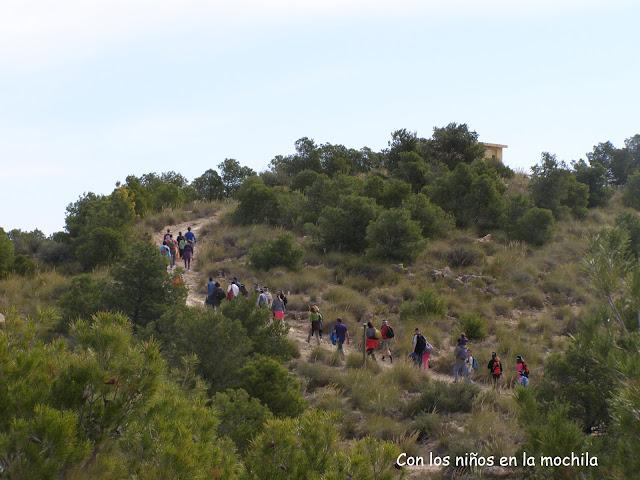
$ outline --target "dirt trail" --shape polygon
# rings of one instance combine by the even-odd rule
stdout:
[[[204,287],[204,283],[200,278],[198,271],[198,261],[199,255],[202,251],[205,244],[204,238],[200,238],[200,229],[206,224],[218,222],[222,212],[218,211],[212,216],[203,217],[173,225],[168,225],[163,228],[162,231],[157,233],[155,239],[158,245],[162,244],[164,236],[168,229],[175,239],[179,232],[185,233],[189,226],[196,236],[196,244],[193,258],[191,264],[191,270],[187,271],[183,271],[182,276],[188,291],[186,303],[190,306],[204,305],[204,301],[206,294]],[[176,261],[176,267],[185,267],[179,257]]]

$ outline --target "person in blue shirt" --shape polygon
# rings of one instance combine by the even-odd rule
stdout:
[[[209,280],[207,286],[208,296],[212,296],[215,289],[215,282],[214,282],[212,277],[209,277]]]
[[[334,327],[334,331],[336,336],[337,351],[344,356],[343,343],[344,345],[345,341],[349,344],[349,339],[348,328],[343,322],[341,318],[337,318],[336,323]]]

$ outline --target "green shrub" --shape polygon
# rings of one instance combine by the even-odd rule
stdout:
[[[273,359],[259,355],[245,364],[240,371],[238,375],[240,386],[246,390],[250,395],[260,400],[277,416],[296,416],[304,410],[305,402],[300,392],[300,386],[298,380],[294,377],[281,365]]]
[[[516,299],[516,304],[521,308],[525,308],[540,309],[544,308],[544,297],[537,291],[532,290],[528,290],[521,293]]]
[[[90,274],[82,274],[72,278],[69,286],[59,300],[59,305],[62,311],[63,316],[67,321],[74,320],[81,318],[88,318],[93,314],[97,312],[108,308],[106,293],[109,287],[108,281],[104,279],[96,277]]]
[[[25,255],[16,255],[14,259],[13,267],[13,271],[19,275],[24,276],[33,276],[36,272],[37,268],[37,264],[29,257]]]
[[[422,235],[426,238],[433,238],[445,236],[448,232],[454,228],[454,221],[451,215],[447,214],[441,207],[431,202],[426,195],[422,193],[408,197],[403,204],[403,208],[409,211],[412,219],[420,224]]]
[[[469,339],[474,340],[481,340],[485,338],[487,334],[487,320],[478,314],[470,313],[460,315],[459,323],[460,327]]]
[[[0,228],[0,278],[2,278],[10,272],[13,265],[14,259],[14,246],[11,240],[2,228]]]
[[[623,201],[626,206],[633,208],[640,211],[640,169],[633,174],[628,177],[627,183],[624,188],[623,195]]]
[[[445,258],[450,267],[466,267],[479,264],[484,259],[484,254],[479,249],[474,246],[467,246],[459,245],[448,250],[445,254]]]
[[[471,412],[473,405],[473,400],[479,391],[478,387],[472,384],[464,383],[455,383],[451,384],[437,381],[430,381],[423,389],[420,396],[410,401],[406,408],[405,415],[411,417],[424,413],[438,412],[443,413]]]
[[[286,233],[279,236],[274,240],[262,243],[252,248],[250,252],[250,259],[251,263],[256,269],[263,270],[268,270],[274,267],[279,266],[285,267],[294,270],[298,268],[303,255],[303,250],[296,243],[291,234]]]
[[[273,417],[268,408],[261,404],[260,401],[249,396],[247,392],[241,389],[234,390],[229,389],[223,392],[218,392],[212,399],[212,405],[220,415],[220,423],[218,426],[218,433],[222,436],[227,436],[234,442],[239,451],[244,452],[251,441],[262,429],[265,423]]]
[[[419,317],[427,315],[436,315],[443,316],[446,312],[446,303],[438,294],[431,290],[424,290],[412,301],[402,303],[400,309],[400,314],[403,319]]]
[[[378,207],[367,198],[354,195],[342,197],[337,207],[328,206],[323,209],[318,220],[318,241],[320,246],[328,250],[339,250],[361,252],[365,249],[367,242],[367,225],[377,216]]]
[[[376,220],[372,221],[367,228],[367,241],[369,245],[369,252],[376,257],[399,261],[412,261],[420,252],[424,244],[419,224],[410,218],[409,212],[402,209],[393,209],[383,211]]]
[[[437,438],[442,427],[442,419],[436,412],[424,412],[414,416],[411,426],[412,430],[418,432],[418,440],[422,442],[435,439]]]
[[[534,245],[541,245],[545,243],[551,238],[554,222],[553,213],[547,209],[534,207],[529,209],[517,220],[513,230],[513,238],[517,240],[521,240]]]

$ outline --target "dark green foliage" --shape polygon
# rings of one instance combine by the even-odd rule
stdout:
[[[15,256],[13,266],[13,271],[19,275],[24,276],[32,276],[36,273],[37,269],[37,264],[29,257],[25,255],[20,254]]]
[[[403,202],[411,193],[411,185],[404,181],[392,178],[385,181],[381,196],[377,200],[379,204],[386,208],[396,208],[401,206]]]
[[[523,241],[535,245],[541,245],[547,242],[551,237],[553,229],[554,221],[553,215],[551,211],[546,209],[534,207],[525,211],[523,215],[515,222],[511,229],[511,235],[514,239]]]
[[[532,173],[530,185],[530,190],[534,204],[538,207],[551,210],[556,217],[568,210],[580,218],[585,215],[589,197],[589,187],[577,181],[576,177],[563,162],[559,162],[555,155],[543,152],[540,163],[532,168]]]
[[[473,164],[461,163],[452,171],[439,178],[427,189],[427,193],[435,203],[454,215],[457,225],[461,227],[476,226],[483,231],[501,225],[505,207],[504,192],[506,187],[495,171],[481,161]]]
[[[484,254],[476,246],[470,245],[457,245],[446,252],[444,256],[449,266],[456,268],[459,267],[466,267],[479,264],[484,258]]]
[[[68,321],[72,321],[81,318],[88,318],[93,314],[99,311],[108,309],[108,291],[110,287],[108,281],[90,274],[82,274],[72,278],[69,286],[61,297],[59,303],[64,319]]]
[[[11,270],[13,266],[14,258],[14,247],[13,243],[2,228],[0,228],[0,278],[2,278],[8,274]]]
[[[173,304],[183,303],[186,296],[186,287],[174,285],[172,279],[167,273],[165,260],[154,245],[146,242],[138,242],[130,247],[126,254],[113,270],[113,287],[111,291],[110,304],[114,310],[118,310],[126,314],[134,324],[143,326],[151,321],[156,320]]]
[[[87,270],[99,265],[105,264],[109,264],[120,258],[124,251],[126,246],[126,242],[122,232],[112,228],[106,227],[96,227],[87,234],[78,245],[76,249],[76,254],[83,268]]]
[[[276,223],[276,220],[280,218],[280,213],[277,195],[274,189],[265,185],[263,181],[257,177],[252,177],[244,182],[237,193],[237,198],[239,202],[235,215],[237,220],[241,223],[245,224],[258,223]]]
[[[367,228],[367,241],[369,245],[369,252],[376,257],[399,261],[412,261],[420,252],[424,244],[419,224],[411,219],[408,211],[401,209],[384,210]]]
[[[575,176],[577,181],[588,186],[589,190],[588,205],[589,208],[605,206],[612,195],[613,191],[609,186],[609,182],[606,168],[600,163],[596,163],[589,165],[583,160],[573,163]]]
[[[262,356],[256,356],[245,364],[239,372],[239,386],[245,389],[251,396],[259,399],[277,416],[288,416],[293,417],[298,415],[305,409],[305,402],[301,394],[298,380],[276,361],[268,357]]]
[[[629,240],[629,247],[636,259],[640,258],[640,216],[637,214],[628,212],[620,215],[616,218],[616,225],[627,233]]]
[[[406,301],[401,304],[400,315],[402,319],[415,318],[421,318],[428,315],[434,315],[441,316],[446,313],[446,305],[443,299],[438,296],[438,294],[431,290],[423,290],[413,301]]]
[[[460,315],[459,324],[461,331],[465,333],[468,338],[472,340],[483,340],[487,335],[487,330],[488,328],[486,319],[479,314],[471,313]]]
[[[237,193],[240,187],[246,179],[255,175],[255,172],[250,168],[245,166],[241,166],[239,162],[234,159],[227,158],[218,165],[222,182],[224,189],[225,196],[232,197]]]
[[[623,192],[623,201],[626,206],[633,208],[640,211],[640,169],[628,177],[628,180]]]
[[[444,413],[471,412],[473,404],[473,400],[480,390],[476,385],[464,383],[455,383],[451,384],[435,381],[429,381],[422,390],[420,396],[409,402],[404,413],[408,417],[412,417],[421,413],[435,412]]]
[[[236,319],[232,319],[210,309],[192,309],[179,305],[169,310],[149,328],[150,334],[160,339],[166,354],[172,364],[180,364],[180,359],[190,354],[196,354],[198,359],[196,370],[209,384],[214,392],[236,386],[238,382],[238,371],[253,348],[253,344],[241,322]]]
[[[49,264],[60,264],[71,260],[70,249],[69,243],[63,243],[62,239],[65,235],[61,232],[47,237],[40,230],[36,229],[30,232],[17,229],[9,231],[9,237],[12,241],[14,246],[15,254],[34,261],[38,264],[44,263]]]
[[[272,414],[268,408],[261,404],[259,400],[253,398],[243,389],[230,389],[216,393],[212,399],[213,408],[217,411],[221,420],[218,429],[219,435],[229,437],[234,443],[240,452],[244,452],[254,437],[262,431],[264,424],[272,418]]]
[[[420,224],[422,234],[426,238],[436,238],[444,236],[455,227],[454,219],[436,204],[432,203],[426,195],[421,193],[416,195],[412,195],[405,200],[403,204],[403,208],[409,211],[412,219]]]
[[[617,148],[609,141],[594,146],[593,150],[586,155],[591,165],[599,164],[603,166],[607,173],[608,180],[615,185],[624,185],[627,181],[628,177],[635,169],[640,168],[640,155],[638,155],[638,135],[625,140],[625,148]]]
[[[261,243],[252,248],[250,252],[250,259],[251,263],[256,269],[263,270],[268,270],[274,267],[281,266],[294,270],[298,268],[303,255],[303,251],[296,243],[294,238],[291,234],[285,233],[280,235],[274,240]]]
[[[388,170],[395,171],[399,166],[403,158],[405,161],[408,157],[402,155],[405,154],[418,151],[419,142],[415,132],[410,132],[404,128],[396,131],[392,132],[392,139],[388,142],[389,148],[386,153],[387,158],[386,163]]]
[[[295,175],[292,179],[290,186],[292,190],[296,190],[304,193],[307,188],[314,184],[314,183],[318,178],[321,174],[313,170],[303,170]]]
[[[396,168],[394,175],[401,180],[410,184],[414,192],[419,192],[428,182],[432,171],[422,157],[417,152],[403,152],[399,154],[397,170]]]
[[[451,123],[442,128],[434,127],[432,139],[426,142],[423,149],[423,155],[428,161],[444,164],[452,170],[461,163],[470,164],[477,160],[482,159],[484,155],[484,146],[478,142],[478,134],[474,131],[470,131],[466,124]]]
[[[210,201],[220,199],[225,196],[225,186],[221,177],[214,169],[209,169],[200,176],[194,179],[191,185],[200,199]]]
[[[341,199],[338,207],[327,207],[323,209],[318,222],[319,245],[328,250],[343,250],[357,252],[363,252],[366,246],[367,224],[377,216],[378,209],[370,200],[364,197],[349,195]]]

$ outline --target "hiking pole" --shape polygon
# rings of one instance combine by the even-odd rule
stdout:
[[[365,323],[363,323],[363,367],[367,366],[366,365],[366,332],[367,324]]]

